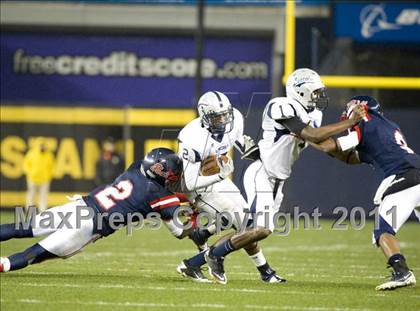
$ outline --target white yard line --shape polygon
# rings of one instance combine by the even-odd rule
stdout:
[[[269,310],[292,310],[315,311],[369,311],[372,309],[366,309],[331,307],[318,306],[310,307],[300,307],[288,305],[282,305],[278,306],[274,305],[265,305],[251,304],[241,305],[209,304],[205,303],[189,304],[163,303],[132,302],[119,302],[97,301],[80,301],[76,300],[70,301],[61,301],[30,299],[6,300],[2,299],[1,302],[4,303],[11,302],[15,303],[36,304],[59,304],[95,306],[102,306],[123,307],[130,308],[134,307],[163,308],[202,308],[225,309],[246,309]]]

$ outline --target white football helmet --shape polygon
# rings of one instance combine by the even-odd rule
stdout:
[[[220,92],[215,91],[207,92],[201,96],[198,102],[197,108],[200,119],[203,126],[208,129],[211,133],[216,134],[229,133],[233,128],[233,118],[234,120],[233,110],[232,106],[227,96]]]
[[[322,81],[319,75],[314,71],[310,69],[306,68],[302,68],[294,71],[288,78],[286,85],[286,91],[287,97],[293,98],[304,106],[307,110],[312,111],[316,108],[320,110],[324,110],[328,105],[329,100],[327,95],[325,86]]]

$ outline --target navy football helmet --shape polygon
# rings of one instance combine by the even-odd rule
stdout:
[[[376,99],[370,96],[362,95],[358,95],[360,96],[355,96],[351,98],[351,100],[366,101],[367,103],[368,110],[373,111],[379,113],[381,112],[381,108],[380,105]]]
[[[341,116],[341,120],[343,120],[347,119],[352,115],[354,107],[358,104],[356,103],[366,102],[365,106],[367,110],[369,113],[373,113],[382,114],[381,106],[380,105],[375,98],[365,95],[359,95],[351,98],[351,100],[347,104]]]
[[[167,183],[174,183],[179,181],[183,170],[183,163],[176,153],[170,149],[166,148],[156,148],[147,153],[142,162],[141,170],[145,176],[156,181],[164,187]]]

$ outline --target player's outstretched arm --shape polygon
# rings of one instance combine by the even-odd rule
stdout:
[[[303,128],[299,136],[308,142],[319,143],[324,141],[330,137],[339,134],[344,131],[353,126],[362,120],[366,117],[366,111],[362,103],[354,107],[354,113],[349,119],[332,124],[324,126],[318,128],[314,128],[310,126]]]
[[[360,164],[361,162],[359,158],[358,154],[354,149],[345,151],[342,150],[339,142],[331,138],[327,139],[317,144],[309,141],[309,145],[322,152],[326,153],[335,158],[348,164]]]
[[[180,219],[176,219],[174,222],[174,219],[169,219],[171,220],[164,220],[163,222],[172,235],[179,239],[182,239],[186,237],[191,233],[192,233],[193,229],[192,227],[187,229],[180,228],[182,223]]]

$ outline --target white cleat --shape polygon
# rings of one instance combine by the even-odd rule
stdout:
[[[404,287],[417,284],[416,283],[416,279],[414,274],[412,271],[408,271],[406,274],[402,275],[397,275],[396,273],[392,273],[391,280],[382,284],[377,286],[376,289],[378,291],[388,290],[392,290],[400,287]]]
[[[263,282],[268,283],[286,283],[286,279],[276,274],[272,274],[274,275],[266,276],[263,278],[262,279]]]

